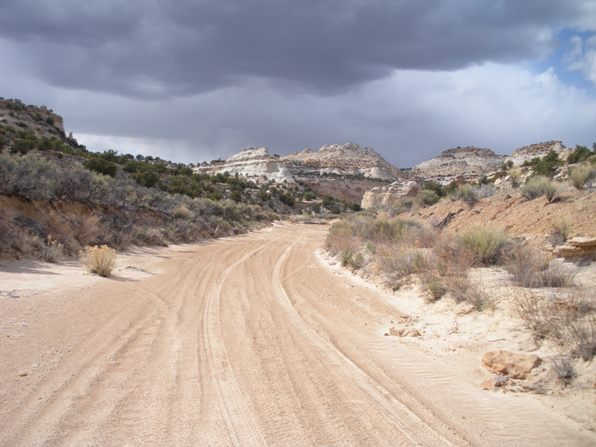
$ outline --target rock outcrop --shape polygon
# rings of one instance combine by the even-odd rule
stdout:
[[[496,351],[490,351],[485,353],[482,358],[482,363],[485,368],[496,374],[507,376],[514,379],[525,379],[535,367],[540,366],[541,360],[537,355],[529,354],[519,354],[501,350]]]
[[[561,160],[566,160],[569,155],[572,151],[572,149],[566,148],[561,141],[555,140],[552,141],[537,143],[514,150],[511,155],[506,158],[506,161],[512,161],[514,166],[520,166],[525,162],[535,158],[541,158],[548,154],[552,150],[556,152]]]
[[[292,175],[283,161],[277,156],[270,155],[267,148],[262,147],[258,148],[248,148],[230,157],[224,162],[198,166],[195,171],[200,173],[215,174],[227,172],[233,175],[237,174],[241,176],[258,179],[271,180],[279,182],[293,182],[294,180]]]
[[[360,206],[365,209],[384,208],[388,208],[396,206],[398,202],[402,197],[415,196],[418,192],[420,188],[418,183],[416,181],[408,180],[394,182],[387,186],[379,186],[371,189],[365,192]]]
[[[321,196],[329,195],[353,203],[360,204],[365,191],[398,179],[401,175],[400,171],[385,160],[371,148],[365,148],[353,143],[322,146],[319,150],[308,149],[283,157],[271,155],[265,147],[246,149],[224,161],[220,160],[203,164],[195,168],[195,172],[210,174],[225,173],[236,174],[259,181],[298,182],[308,187]]]
[[[414,177],[418,177],[426,181],[434,181],[443,184],[447,184],[457,178],[468,181],[474,180],[483,175],[497,170],[501,165],[506,157],[495,154],[492,150],[483,148],[471,147],[459,147],[444,151],[438,156],[425,161],[413,167],[411,173]]]
[[[64,128],[63,118],[44,106],[27,105],[19,100],[13,99],[6,99],[0,98],[0,126],[4,126],[21,131],[28,131],[39,138],[50,138],[55,137],[63,140],[67,139]]]
[[[401,177],[399,170],[388,162],[372,149],[352,143],[336,144],[323,146],[317,150],[307,149],[281,158],[287,163],[290,170],[294,175],[332,175],[362,177],[389,181],[393,181]]]
[[[579,236],[567,240],[565,244],[559,246],[554,249],[554,255],[559,257],[575,259],[586,258],[596,258],[596,237],[591,237]]]

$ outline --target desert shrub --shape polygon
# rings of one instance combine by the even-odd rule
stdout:
[[[466,272],[463,273],[450,275],[444,278],[446,290],[457,303],[466,302],[472,305],[478,311],[494,308],[494,304],[491,298],[476,284],[470,281]]]
[[[570,170],[569,178],[573,186],[578,189],[582,189],[586,186],[591,186],[592,179],[596,178],[596,169],[589,165],[581,165],[583,166],[578,166]]]
[[[106,245],[94,246],[86,247],[82,255],[82,260],[84,264],[91,273],[97,274],[100,276],[107,277],[111,276],[113,270],[116,264],[116,251]]]
[[[447,293],[447,288],[442,277],[434,271],[430,270],[429,271],[423,272],[420,276],[421,281],[426,292],[426,302],[433,302],[438,300]]]
[[[573,285],[573,280],[577,273],[577,268],[573,265],[565,262],[559,259],[554,259],[548,264],[547,268],[540,272],[537,283],[538,286],[547,287],[567,287]]]
[[[133,239],[136,243],[139,243],[144,245],[148,245],[167,246],[167,243],[163,235],[161,230],[158,228],[150,228],[140,227],[134,232]]]
[[[433,249],[434,255],[434,264],[439,274],[443,275],[454,274],[459,274],[466,271],[470,268],[474,261],[472,252],[466,248],[455,239],[449,235],[439,235],[435,240]]]
[[[396,209],[397,213],[398,213],[409,210],[413,207],[415,202],[413,198],[411,197],[401,197],[398,201],[396,207]]]
[[[440,196],[434,191],[426,189],[421,189],[416,196],[417,201],[422,204],[425,205],[432,205],[436,203],[440,200]]]
[[[184,219],[189,220],[193,218],[193,214],[191,210],[184,204],[181,204],[174,208],[173,213],[175,218],[180,219]]]
[[[48,161],[33,154],[29,154],[21,156],[11,156],[7,154],[0,154],[0,191],[6,194],[13,194],[34,200],[43,200],[53,198],[53,179],[59,178],[59,171],[54,163]]]
[[[496,228],[481,226],[475,226],[467,229],[459,236],[458,243],[472,254],[474,264],[481,265],[494,265],[501,261],[505,247],[509,244],[509,239],[505,233],[501,230]]]
[[[326,245],[329,251],[333,254],[337,254],[341,252],[353,251],[355,247],[354,233],[350,223],[344,220],[340,220],[340,221],[333,223],[328,232],[326,239]]]
[[[554,374],[556,379],[564,385],[568,385],[572,382],[576,375],[575,369],[571,360],[568,356],[564,355],[560,355],[550,358],[550,365],[551,369]]]
[[[515,314],[533,334],[536,339],[549,339],[564,348],[570,355],[590,361],[596,353],[596,318],[594,314],[594,301],[588,296],[573,294],[568,297],[558,295],[553,299],[545,298],[529,292],[526,291],[516,294],[513,308]]]
[[[343,267],[347,267],[354,271],[356,271],[364,267],[365,263],[365,259],[362,253],[359,252],[355,253],[351,251],[346,251],[341,253],[341,262]]]
[[[46,239],[45,243],[41,246],[41,257],[44,261],[54,263],[60,262],[64,256],[64,245],[53,239],[50,234]]]
[[[74,236],[81,246],[86,246],[96,241],[101,232],[100,221],[99,217],[92,215],[86,215],[84,216],[80,216],[74,227]]]
[[[98,173],[112,177],[115,177],[117,173],[117,165],[113,162],[103,158],[95,157],[90,157],[85,163],[85,167],[90,170]]]
[[[565,386],[571,383],[576,376],[576,372],[573,364],[568,356],[556,356],[550,359],[551,370],[554,372],[555,378]]]
[[[493,184],[487,183],[489,184],[482,184],[474,189],[477,197],[479,199],[490,197],[494,195],[496,191],[496,190]]]
[[[573,280],[577,272],[577,268],[571,264],[563,262],[562,260],[556,259],[549,261],[545,255],[537,249],[524,246],[518,246],[511,250],[507,257],[505,265],[506,270],[512,275],[512,280],[516,286],[529,288],[552,287],[567,287],[573,285]]]
[[[375,261],[379,269],[383,274],[386,284],[396,290],[400,285],[402,280],[412,274],[424,271],[428,266],[428,262],[426,257],[422,251],[411,247],[407,247],[400,244],[386,244],[378,247],[376,253]]]
[[[539,282],[539,278],[540,272],[544,271],[548,266],[548,261],[542,252],[532,247],[518,245],[508,253],[505,265],[506,270],[511,274],[513,283],[521,287],[535,287]]]
[[[555,221],[551,224],[551,228],[549,234],[549,241],[553,246],[557,246],[562,244],[566,242],[569,237],[571,233],[571,223],[566,218],[562,218]]]
[[[535,294],[526,291],[519,293],[514,297],[513,307],[513,311],[516,316],[523,321],[524,325],[532,332],[535,337],[540,338],[546,337],[551,332],[550,322],[545,311],[546,306],[544,302],[544,299]]]
[[[538,176],[553,177],[557,170],[563,163],[559,158],[558,154],[554,150],[550,150],[544,157],[540,158],[537,157],[530,160],[525,161],[523,166],[529,166],[533,169],[533,173]]]
[[[573,164],[582,162],[588,159],[594,153],[584,146],[577,145],[574,151],[568,156],[567,160],[568,164]]]
[[[546,197],[548,202],[550,203],[556,200],[558,190],[556,184],[548,178],[544,176],[534,176],[528,179],[528,180],[521,190],[523,196],[530,200],[532,200],[542,196]]]
[[[446,193],[445,189],[440,183],[432,181],[425,181],[422,186],[422,190],[428,190],[434,192],[440,197],[445,197]]]
[[[463,201],[471,206],[478,202],[478,197],[477,193],[475,189],[472,185],[468,184],[463,184],[457,188],[456,192],[455,197]]]

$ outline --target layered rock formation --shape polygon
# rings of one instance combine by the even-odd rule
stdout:
[[[365,192],[361,204],[362,208],[366,209],[383,208],[390,208],[396,206],[398,202],[402,197],[411,196],[415,196],[418,192],[420,188],[419,184],[415,181],[409,180],[400,181],[394,182],[387,186],[379,186],[371,189]]]
[[[290,170],[294,175],[323,175],[327,174],[343,176],[352,176],[376,179],[388,181],[393,181],[401,177],[399,170],[388,162],[372,149],[351,143],[326,145],[317,150],[307,149],[281,158],[287,163]]]
[[[496,154],[491,150],[483,148],[471,147],[459,147],[444,151],[438,156],[425,161],[413,167],[411,171],[412,176],[420,178],[426,181],[434,181],[443,184],[447,184],[458,177],[464,180],[473,180],[484,174],[487,174],[498,169],[506,158]]]
[[[317,150],[308,149],[283,157],[270,155],[265,147],[246,149],[224,161],[198,166],[194,171],[210,174],[214,174],[227,172],[254,179],[256,181],[298,182],[307,186],[320,195],[328,195],[355,203],[360,203],[365,191],[400,178],[400,171],[385,160],[371,148],[367,148],[351,143],[324,146]]]
[[[277,156],[270,155],[267,148],[261,147],[259,148],[248,148],[230,157],[225,162],[199,166],[194,170],[200,173],[215,174],[227,172],[233,175],[237,174],[242,176],[256,179],[273,180],[279,182],[293,182],[294,178],[283,161]]]
[[[537,157],[541,158],[548,154],[552,150],[556,152],[561,160],[566,160],[569,155],[573,150],[565,147],[561,141],[555,140],[552,141],[537,143],[514,150],[511,155],[506,158],[506,161],[512,161],[514,166],[520,166],[525,162]]]

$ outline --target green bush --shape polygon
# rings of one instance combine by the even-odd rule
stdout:
[[[93,157],[88,159],[85,163],[85,167],[90,170],[101,174],[110,176],[111,177],[115,177],[117,173],[117,166],[114,162],[101,158],[97,157]]]
[[[522,195],[530,200],[543,196],[545,196],[549,203],[556,200],[558,190],[556,184],[548,178],[544,176],[534,176],[529,178],[525,185],[521,189]]]
[[[416,197],[419,202],[420,203],[426,205],[432,205],[436,203],[440,200],[440,196],[435,192],[431,190],[423,189],[421,190],[420,190]]]
[[[549,177],[553,177],[557,170],[563,163],[559,158],[558,154],[554,150],[550,150],[543,158],[535,158],[525,162],[524,166],[531,166],[535,175]]]
[[[568,156],[567,160],[568,164],[573,164],[582,162],[588,159],[591,155],[595,154],[585,146],[577,145],[574,151]]]

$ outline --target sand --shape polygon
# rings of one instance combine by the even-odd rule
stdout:
[[[74,262],[61,265],[34,263],[4,263],[0,270],[0,403],[0,446],[51,445],[378,445],[595,445],[596,437],[592,431],[531,394],[486,392],[479,387],[479,380],[486,374],[473,354],[455,357],[443,348],[443,336],[436,336],[437,349],[429,349],[432,343],[382,335],[392,322],[408,319],[406,308],[400,309],[395,297],[330,265],[320,254],[327,226],[287,224],[240,236],[197,244],[133,252],[121,257],[115,278],[105,279],[88,274]]]

